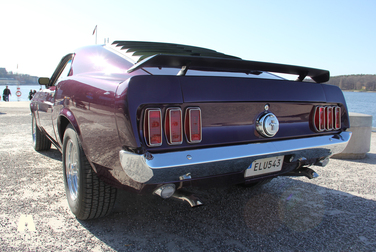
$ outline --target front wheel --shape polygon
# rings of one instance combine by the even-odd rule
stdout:
[[[78,219],[85,220],[102,217],[107,215],[112,211],[116,198],[117,189],[100,180],[90,165],[83,151],[76,132],[70,124],[65,131],[63,142],[63,167],[65,190],[69,206],[72,212]]]
[[[34,113],[32,116],[32,134],[33,146],[36,151],[38,151],[49,150],[51,147],[51,142],[43,133],[38,127],[36,123],[36,119]]]

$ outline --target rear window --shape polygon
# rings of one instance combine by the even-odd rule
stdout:
[[[188,70],[186,74],[186,76],[205,76],[226,77],[236,77],[249,78],[253,78],[272,79],[283,80],[283,78],[267,72],[263,72],[260,74],[250,74],[234,72],[230,72],[210,71]],[[180,69],[176,68],[160,68],[162,69],[151,67],[142,68],[153,75],[176,75],[179,73]]]

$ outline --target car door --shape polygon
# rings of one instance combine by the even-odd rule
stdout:
[[[38,103],[38,114],[40,125],[55,143],[57,143],[57,136],[55,127],[53,126],[57,124],[52,121],[56,120],[54,111],[56,103],[55,101],[56,87],[59,82],[64,80],[69,74],[71,69],[72,59],[74,54],[68,54],[61,60],[50,80],[48,85],[46,85],[46,88],[41,91],[39,97],[41,98]]]

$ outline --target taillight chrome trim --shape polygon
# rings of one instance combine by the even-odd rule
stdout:
[[[163,141],[162,136],[162,114],[161,109],[157,108],[147,108],[146,110],[145,108],[144,117],[143,128],[144,136],[146,144],[148,147],[152,147],[161,146]],[[152,144],[150,134],[151,136],[150,128],[151,130],[150,123],[150,113],[155,111],[159,112],[160,133],[160,142],[156,144]]]
[[[182,144],[183,140],[183,127],[182,116],[182,112],[181,108],[177,107],[169,107],[171,108],[167,108],[165,114],[165,129],[164,127],[166,137],[167,139],[167,143],[170,145],[177,145]],[[173,140],[171,128],[172,128],[171,121],[171,113],[175,111],[179,111],[180,113],[180,141],[176,142],[177,141],[174,142]]]
[[[316,132],[320,132],[338,130],[341,128],[341,108],[338,106],[315,106],[314,108],[314,112],[312,118],[312,123],[313,127]]]
[[[185,134],[187,142],[191,144],[194,143],[200,143],[202,140],[202,118],[201,109],[198,107],[188,107],[186,109],[184,122]],[[191,117],[192,111],[198,111],[199,113],[199,123],[200,123],[199,128],[200,134],[199,132],[200,138],[199,140],[194,140],[192,139],[192,135],[191,121]]]

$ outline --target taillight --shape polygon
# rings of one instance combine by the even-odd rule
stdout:
[[[174,145],[175,144],[181,144],[183,140],[182,131],[182,112],[180,108],[169,108],[166,110],[165,127],[165,132],[168,144]]]
[[[201,116],[201,112],[200,108],[189,108],[186,110],[185,121],[185,132],[188,143],[197,143],[201,142],[202,138],[202,133]]]
[[[146,142],[148,146],[160,146],[162,143],[162,136],[161,111],[160,109],[156,109],[152,108],[154,109],[147,109],[145,110],[144,123],[144,135]]]
[[[334,112],[335,114],[334,116],[335,120],[335,124],[334,122],[335,127],[333,127],[337,130],[341,128],[341,111],[340,107],[335,107],[335,112]]]
[[[337,130],[341,128],[341,108],[338,106],[316,106],[314,109],[313,122],[313,126],[314,124],[315,131],[320,132],[324,131]]]
[[[326,116],[327,122],[327,130],[332,130],[334,125],[333,109],[333,107],[326,107],[326,114],[327,118]]]
[[[148,108],[144,110],[143,130],[144,138],[147,146],[150,147],[161,146],[164,137],[163,132],[164,130],[165,138],[169,145],[177,145],[183,143],[183,132],[185,133],[187,142],[190,143],[200,143],[202,139],[202,133],[201,112],[200,108],[196,107],[186,108],[184,125],[182,120],[183,116],[182,108],[177,107],[166,108],[164,115],[161,109],[157,108]],[[162,117],[164,117],[164,125],[162,122]]]
[[[326,119],[325,114],[325,108],[323,107],[319,107],[319,131],[324,131],[326,127],[325,122],[326,122],[325,119]]]

